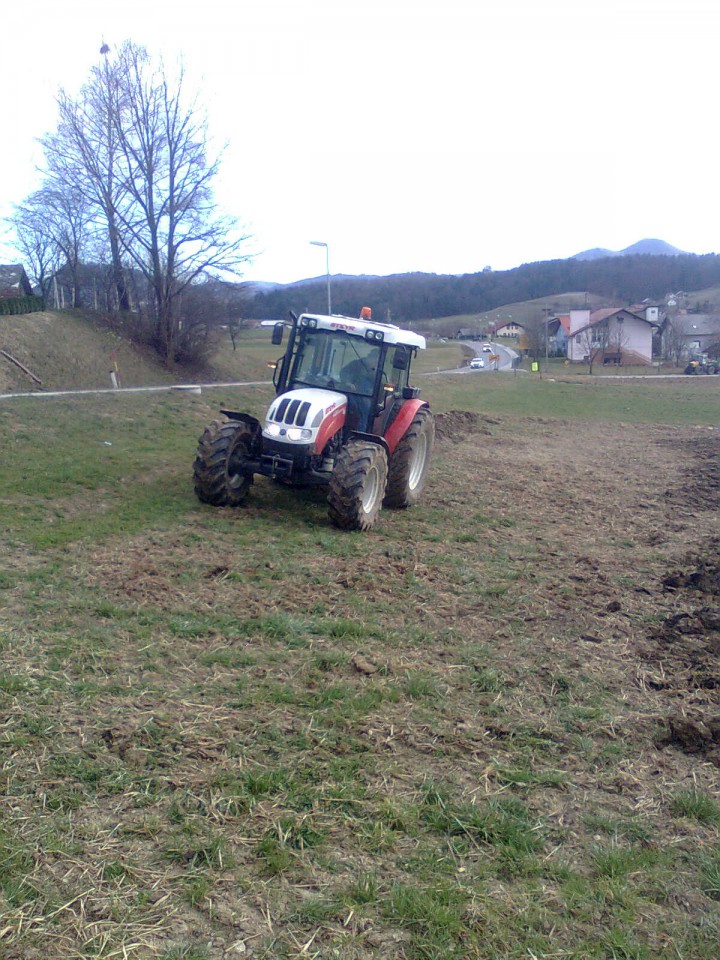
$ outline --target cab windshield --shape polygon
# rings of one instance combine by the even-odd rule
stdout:
[[[379,366],[381,362],[382,344],[369,342],[361,338],[344,333],[319,330],[302,330],[299,337],[299,343],[295,357],[290,382],[290,388],[306,386],[335,390],[344,393],[352,393],[369,397],[373,395]]]

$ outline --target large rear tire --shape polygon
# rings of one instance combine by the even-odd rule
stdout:
[[[385,497],[385,505],[392,508],[406,508],[415,504],[419,501],[425,485],[435,434],[434,422],[430,410],[426,408],[419,408],[408,429],[398,444],[389,462],[388,479]]]
[[[245,423],[232,421],[228,422],[212,421],[200,437],[194,465],[194,489],[199,500],[214,506],[237,506],[243,502],[253,481],[252,475],[244,472],[245,463],[250,458],[254,436],[253,432]]]
[[[376,522],[381,508],[387,480],[387,457],[384,448],[378,444],[360,439],[351,439],[341,450],[337,458],[329,486],[328,500],[330,521],[340,529],[365,531],[373,527]]]

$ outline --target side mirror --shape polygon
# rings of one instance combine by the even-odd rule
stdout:
[[[279,345],[282,343],[284,330],[284,324],[281,322],[279,322],[274,325],[272,335],[271,341],[273,345]]]
[[[410,353],[407,347],[403,345],[396,346],[392,364],[393,369],[398,370],[404,370],[408,369],[410,360]]]

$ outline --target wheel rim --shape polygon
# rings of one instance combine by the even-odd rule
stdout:
[[[420,482],[423,475],[427,451],[427,438],[424,433],[420,433],[417,438],[417,442],[413,456],[408,479],[408,486],[410,490],[414,490]]]
[[[247,449],[244,443],[238,443],[233,450],[228,460],[226,469],[227,483],[232,490],[236,490],[244,484],[245,480],[245,476],[242,470],[242,465],[247,457]]]
[[[371,513],[378,499],[379,483],[379,476],[377,467],[373,466],[367,473],[362,496],[362,509],[365,514]]]

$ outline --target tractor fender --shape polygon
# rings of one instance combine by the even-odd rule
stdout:
[[[420,399],[411,399],[404,402],[397,415],[390,425],[385,434],[385,440],[387,444],[389,454],[392,454],[412,422],[415,415],[420,408],[429,407],[428,402]]]
[[[357,431],[352,431],[350,434],[350,438],[359,438],[376,444],[384,449],[389,459],[390,452],[386,438],[377,434],[373,434]]]
[[[317,454],[321,454],[327,444],[345,424],[347,411],[347,401],[333,408],[329,414],[325,415],[321,423],[315,440],[314,451]]]
[[[246,413],[233,411],[221,408],[220,412],[231,420],[235,421],[239,421],[247,424],[254,433],[260,433],[261,425],[258,419]]]

